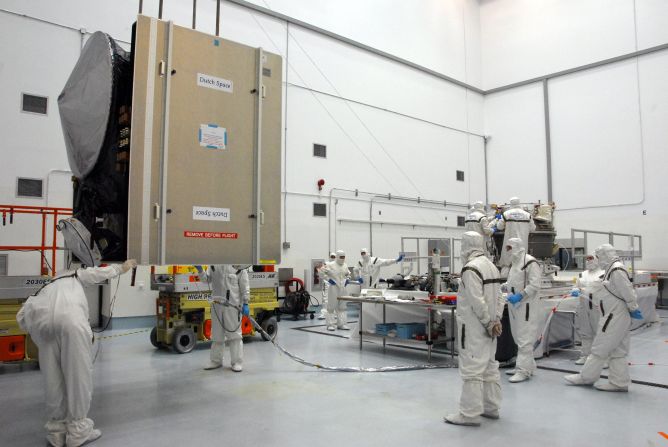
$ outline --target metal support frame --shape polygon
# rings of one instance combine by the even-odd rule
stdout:
[[[437,210],[452,207],[468,210],[469,204],[449,202],[445,200],[441,201],[426,199],[419,197],[411,197],[393,196],[389,194],[380,194],[376,192],[361,191],[356,189],[332,188],[329,194],[328,235],[328,242],[329,252],[335,251],[332,246],[332,219],[335,223],[334,234],[334,244],[336,247],[336,222],[351,221],[370,224],[370,233],[374,223],[383,224],[383,223],[394,224],[394,222],[384,222],[359,220],[345,219],[337,219],[337,205],[339,199],[345,200],[368,201],[372,208],[374,199],[382,199],[394,202],[393,205],[423,208],[424,204],[425,205],[433,205],[424,208]],[[333,196],[336,191],[342,192],[353,193],[354,197]],[[463,229],[463,227],[451,227],[439,225],[435,227],[446,229]],[[418,227],[427,226],[418,224],[414,225],[410,223],[402,223],[401,225]],[[359,198],[360,195],[369,197],[369,199]],[[332,202],[334,199],[334,208],[332,208]],[[368,248],[372,250],[371,243]]]
[[[163,108],[164,112],[163,117],[161,133],[161,176],[162,180],[160,188],[161,206],[160,205],[159,248],[159,257],[161,266],[165,264],[166,254],[166,240],[167,224],[166,219],[168,211],[167,202],[168,172],[169,139],[170,101],[171,94],[172,58],[174,26],[173,21],[169,21],[165,38],[167,51],[166,70],[164,76],[164,91]]]
[[[71,208],[46,207],[35,206],[13,205],[0,205],[0,212],[2,215],[2,226],[6,225],[8,215],[10,225],[14,224],[14,216],[20,214],[26,214],[41,215],[41,234],[40,245],[0,245],[0,251],[32,251],[39,252],[41,256],[40,261],[40,275],[48,275],[49,266],[47,262],[46,251],[51,251],[51,275],[56,276],[56,251],[65,249],[57,246],[57,226],[59,217],[71,216],[73,211]],[[53,217],[52,228],[52,243],[47,245],[47,221],[48,217]]]
[[[220,28],[220,1],[222,0],[216,0],[216,27],[215,34],[217,37],[221,34],[219,34]]]
[[[254,209],[255,219],[254,230],[255,236],[253,239],[253,254],[254,264],[259,264],[261,256],[261,226],[263,223],[263,214],[261,200],[261,176],[262,148],[262,126],[263,104],[264,87],[263,82],[263,72],[262,74],[264,54],[263,50],[260,46],[257,50],[257,70],[256,93],[256,118],[255,141],[254,156],[255,154],[254,179]]]
[[[552,176],[551,143],[550,115],[549,110],[549,102],[548,79],[544,79],[542,83],[544,104],[544,112],[545,142],[547,170],[546,174],[547,186],[547,196],[548,202],[553,202],[552,187]]]
[[[401,253],[405,253],[405,242],[413,239],[416,243],[416,256],[408,258],[418,260],[417,265],[417,274],[421,275],[419,259],[430,259],[431,257],[427,252],[427,256],[421,256],[420,241],[427,241],[434,240],[447,241],[450,248],[450,252],[448,256],[449,262],[450,273],[454,273],[452,271],[454,264],[454,242],[461,239],[456,239],[452,237],[445,238],[433,237],[413,237],[411,236],[407,237],[401,237]]]
[[[629,237],[631,241],[631,252],[629,256],[621,256],[619,257],[631,259],[631,277],[635,276],[635,258],[642,259],[642,236],[640,235],[623,233],[599,231],[595,230],[571,229],[571,255],[572,259],[583,258],[588,254],[587,234],[591,234],[608,235],[608,243],[614,246],[614,240],[615,236],[625,237]],[[575,233],[583,233],[583,245],[584,251],[582,255],[575,255]],[[637,255],[636,254],[635,240],[637,237],[639,241]]]

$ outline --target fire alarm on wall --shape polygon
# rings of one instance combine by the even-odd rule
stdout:
[[[318,190],[321,191],[323,186],[325,185],[325,180],[323,179],[319,179],[317,182]]]

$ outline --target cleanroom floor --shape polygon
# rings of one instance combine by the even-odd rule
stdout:
[[[240,446],[392,446],[423,445],[475,446],[479,445],[548,446],[667,446],[668,416],[668,325],[661,324],[632,335],[631,362],[653,363],[657,366],[631,367],[632,378],[664,386],[634,384],[628,393],[604,393],[588,387],[566,386],[560,372],[540,368],[532,380],[518,384],[508,383],[506,374],[502,374],[503,401],[500,421],[483,420],[481,428],[453,426],[442,422],[443,415],[456,410],[461,384],[457,369],[447,369],[377,373],[346,373],[322,371],[296,363],[260,338],[245,343],[244,372],[234,374],[226,361],[223,370],[202,371],[208,360],[208,346],[202,345],[186,356],[153,349],[147,331],[109,331],[106,335],[126,335],[104,339],[95,366],[95,389],[90,415],[104,435],[93,446],[235,445]],[[284,315],[277,339],[288,349],[307,360],[328,365],[373,367],[425,363],[426,355],[421,351],[382,347],[367,343],[361,353],[356,342],[344,338],[322,335],[321,329],[306,331],[293,328],[322,325],[318,319],[294,321]],[[0,395],[2,399],[0,445],[13,447],[45,445],[43,428],[45,416],[42,376],[38,370],[14,371],[0,366]],[[574,352],[560,352],[538,361],[541,367],[576,370],[572,362]],[[435,355],[435,363],[447,362],[450,356]],[[661,310],[662,322],[666,323],[668,312]]]

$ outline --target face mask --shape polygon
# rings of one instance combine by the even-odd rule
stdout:
[[[345,261],[345,258],[337,258],[336,262],[337,262],[338,265],[343,265]]]
[[[362,258],[364,261],[368,261],[370,259],[370,255],[368,254],[361,254]]]
[[[592,271],[596,270],[597,268],[597,263],[595,259],[586,259],[585,264],[587,270]]]

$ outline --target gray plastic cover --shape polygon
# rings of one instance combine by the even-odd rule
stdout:
[[[90,232],[86,228],[80,221],[75,218],[67,218],[59,221],[57,228],[60,230],[63,236],[66,248],[72,251],[82,264],[88,267],[100,266],[101,256],[96,243],[92,240]]]
[[[70,168],[77,178],[83,179],[95,166],[105,138],[111,107],[114,76],[113,63],[115,44],[106,33],[96,32],[86,42],[78,61],[58,99],[58,104]]]

